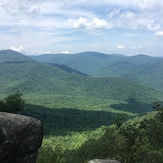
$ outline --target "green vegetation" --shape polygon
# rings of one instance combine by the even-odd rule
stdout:
[[[103,68],[104,67],[106,67],[115,63],[122,60],[123,58],[127,58],[125,56],[121,55],[107,55],[103,53],[95,52],[87,51],[89,52],[84,52],[76,54],[68,55],[52,54],[36,56],[31,56],[31,58],[35,60],[40,62],[53,63],[63,64],[74,69],[82,72],[86,74],[92,75],[95,72]]]
[[[162,140],[163,132],[163,106],[158,102],[153,108],[157,111],[150,113],[146,113],[152,111],[152,103],[155,101],[161,101],[163,98],[163,93],[152,88],[149,88],[150,85],[143,86],[136,81],[149,78],[149,69],[144,69],[158,62],[152,58],[144,56],[133,58],[117,55],[108,56],[104,54],[90,52],[73,55],[67,57],[58,55],[58,61],[64,61],[70,65],[82,67],[83,61],[85,71],[89,70],[93,72],[91,68],[95,68],[98,61],[102,62],[96,67],[98,69],[105,65],[107,70],[107,65],[115,67],[109,71],[121,69],[119,76],[114,72],[116,77],[97,78],[88,76],[63,65],[49,64],[36,62],[18,53],[11,51],[0,51],[0,92],[1,90],[0,98],[5,100],[0,101],[0,109],[7,108],[10,112],[21,111],[19,113],[40,119],[43,125],[45,131],[45,135],[42,147],[39,151],[38,159],[37,163],[86,163],[89,159],[102,158],[107,158],[116,159],[125,163],[162,163],[163,157],[163,144]],[[161,79],[160,67],[160,69],[153,69],[159,71],[159,77],[155,74],[157,80]],[[13,94],[11,93],[21,91],[23,95],[23,101],[20,93]],[[22,109],[24,105],[24,99],[26,103],[23,111]],[[144,78],[140,74],[142,70]],[[130,74],[129,70],[132,70],[132,74]],[[12,94],[6,98],[7,94]],[[85,62],[87,56],[88,62]],[[138,70],[134,70],[136,66]],[[101,61],[106,61],[105,64]],[[17,105],[22,107],[16,107]]]
[[[0,64],[0,81],[1,85],[0,90],[3,93],[11,93],[17,91],[21,92],[28,95],[33,94],[37,95],[44,94],[62,95],[81,96],[86,96],[99,98],[106,99],[121,100],[125,101],[131,98],[133,98],[138,101],[144,102],[145,103],[149,103],[153,101],[162,99],[162,95],[159,91],[155,91],[155,90],[138,84],[134,82],[125,79],[119,78],[110,78],[112,77],[104,78],[96,78],[85,76],[80,76],[82,75],[68,73],[58,68],[45,64],[38,63],[32,62],[25,63],[21,63],[17,64],[18,63],[8,64]]]
[[[92,52],[83,52],[85,53],[81,53],[73,55],[43,55],[32,57],[35,60],[50,63],[57,63],[64,64],[72,68],[82,72],[91,76],[100,77],[121,77],[126,78],[130,80],[138,82],[146,86],[149,86],[158,90],[159,90],[163,91],[163,76],[161,72],[163,68],[163,58],[152,57],[144,55],[140,55],[128,57],[126,56],[114,54],[115,55],[107,55],[102,53]]]
[[[158,113],[151,113],[139,118],[136,118],[128,121],[118,128],[118,126],[112,126],[108,128],[103,136],[102,136],[97,140],[91,140],[85,143],[77,152],[77,154],[79,154],[87,150],[85,153],[83,160],[80,162],[84,162],[87,159],[91,159],[96,157],[101,158],[114,158],[125,163],[137,163],[141,162],[146,163],[161,163],[163,159],[163,144],[162,140],[163,132],[163,122],[161,117],[160,112]],[[162,114],[162,108],[158,109],[160,110]]]
[[[55,99],[51,97],[51,103],[47,99],[47,102],[41,100],[41,97],[40,97],[32,103],[38,103],[41,101],[41,106],[44,102],[45,106],[49,106],[49,108],[40,106],[32,105],[27,105],[24,114],[32,116],[40,119],[44,126],[45,132],[45,136],[44,140],[43,145],[39,152],[38,163],[49,163],[53,162],[64,163],[83,163],[90,159],[97,158],[110,158],[119,160],[128,163],[132,162],[135,163],[143,162],[144,163],[152,163],[156,162],[161,163],[163,155],[162,151],[163,145],[160,143],[163,135],[162,126],[163,128],[162,113],[162,106],[157,103],[154,107],[157,112],[149,113],[143,116],[137,116],[137,114],[131,114],[128,112],[119,112],[115,110],[108,109],[101,105],[105,111],[100,111],[100,108],[94,111],[96,104],[99,103],[98,99],[92,99],[92,105],[89,109],[86,102],[86,104],[77,105],[79,101],[75,103],[71,102],[68,104],[70,97],[66,100],[64,98],[64,104],[60,104],[61,101],[55,104]],[[76,109],[68,108],[61,109],[56,107],[67,105],[72,106],[76,106]],[[124,123],[127,119],[136,116],[137,117],[128,121]],[[27,101],[30,102],[29,98],[25,97]],[[109,101],[104,101],[102,102],[108,104]],[[94,101],[98,102],[93,106]],[[110,101],[110,105],[114,102],[115,101]],[[87,108],[83,109],[87,105]]]
[[[86,163],[88,160],[96,158],[103,159],[107,158],[116,159],[122,162],[127,163],[137,163],[141,162],[146,163],[162,163],[163,157],[163,144],[162,140],[163,132],[163,123],[158,113],[151,113],[142,117],[138,117],[128,121],[121,125],[122,126],[113,125],[109,127],[102,127],[93,131],[78,133],[80,132],[74,132],[70,135],[60,136],[49,136],[45,137],[43,145],[39,152],[37,163],[47,163],[45,162],[52,163]]]
[[[21,54],[21,53],[10,50],[0,50],[0,61],[1,65],[3,63],[8,63],[9,64],[14,62],[17,63],[27,62],[31,62],[33,61],[29,58]]]
[[[3,112],[7,112],[14,113],[19,111],[23,111],[24,109],[25,104],[23,99],[21,98],[22,94],[18,92],[17,93],[10,95],[2,100],[0,102],[0,111]]]

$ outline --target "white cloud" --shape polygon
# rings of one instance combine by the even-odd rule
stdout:
[[[159,0],[125,0],[121,1],[117,0],[96,0],[96,2],[89,0],[81,0],[79,1],[73,0],[10,0],[0,0],[0,44],[2,48],[13,46],[13,42],[15,47],[11,48],[21,52],[19,45],[23,45],[28,53],[34,50],[42,52],[49,51],[58,53],[68,49],[72,52],[80,50],[80,51],[88,49],[92,50],[96,49],[103,50],[105,45],[111,46],[112,50],[124,49],[123,51],[135,49],[134,52],[139,48],[135,45],[141,44],[145,47],[151,47],[151,43],[157,46],[161,41],[162,37],[155,38],[156,36],[163,36],[163,1]],[[126,48],[122,45],[127,43],[127,47],[134,47],[132,48]],[[80,32],[85,30],[87,33]],[[91,42],[94,46],[90,47]],[[146,46],[145,44],[150,44],[150,46]],[[115,30],[107,30],[113,28]],[[98,43],[97,40],[101,40]]]
[[[111,17],[111,18],[116,16],[120,14],[120,10],[118,9],[114,9],[108,13],[109,17]]]
[[[24,47],[22,46],[18,46],[20,47],[12,47],[9,49],[19,52],[24,52]]]
[[[136,29],[146,29],[151,31],[158,30],[160,27],[160,25],[154,23],[154,20],[150,18],[146,17],[147,18],[141,17],[143,18],[139,18],[137,19],[135,25],[136,23],[135,27],[136,25]]]
[[[137,25],[138,29],[143,29],[143,28],[148,30],[151,31],[156,31],[160,29],[161,28],[160,24],[156,24],[153,19],[146,17],[148,18],[140,18],[136,20]]]
[[[41,10],[42,6],[38,5],[32,5],[29,9],[29,13],[36,14],[40,12],[41,12]]]
[[[68,51],[62,51],[62,54],[72,54]]]
[[[140,6],[140,9],[148,11],[152,11],[157,12],[161,11],[163,7],[163,1],[159,0],[139,0],[137,4],[138,6],[139,8]]]
[[[24,14],[36,14],[40,12],[42,7],[42,1],[36,0],[22,0],[24,1],[15,0],[9,1],[11,0],[3,0],[3,1],[1,0],[0,2],[0,6],[5,10],[6,10],[7,13],[12,15],[19,16],[21,17],[23,13]]]
[[[130,20],[134,19],[136,15],[135,14],[135,13],[128,11],[125,12],[120,15],[120,19],[126,19]]]
[[[72,27],[76,28],[77,29],[81,29],[86,27],[90,25],[89,24],[87,18],[80,17],[79,19],[74,21],[72,25]]]
[[[137,4],[141,9],[145,9],[146,8],[151,4],[151,0],[140,0],[142,1],[138,1]]]
[[[155,25],[147,24],[147,29],[151,31],[155,31],[160,29],[160,25],[158,24]]]
[[[80,1],[72,1],[74,0],[69,1],[65,0],[59,1],[55,0],[55,3],[54,0],[52,1],[48,0],[44,2],[41,12],[41,15],[47,15],[45,16],[49,15],[58,17],[68,18],[66,19],[70,18],[75,19],[73,18],[81,17],[85,17],[90,18],[95,17],[95,15],[94,13],[90,11],[85,9],[86,8],[79,6],[83,3]]]
[[[113,28],[113,24],[112,23],[108,23],[106,20],[102,19],[94,18],[92,21],[90,26],[93,28],[98,29],[105,28],[109,28],[109,29]]]
[[[151,22],[150,21],[148,18],[140,18],[136,20],[136,23],[141,26],[143,25],[143,26]]]
[[[88,20],[87,18],[82,17],[78,18],[80,19],[72,20],[72,27],[76,29],[108,29],[106,28],[110,29],[113,28],[113,24],[111,23],[109,23],[105,20],[104,19],[100,19],[96,17],[92,20]]]
[[[157,0],[135,0],[135,5],[134,2],[129,5],[131,7],[126,7],[128,6],[126,3],[125,7],[118,4],[117,1],[114,1],[115,5],[113,10],[111,10],[108,14],[109,19],[114,23],[114,26],[118,28],[133,29],[137,31],[140,30],[148,30],[152,32],[152,31],[161,30],[159,29],[163,28],[163,23],[162,19],[163,15],[163,1]],[[124,3],[127,1],[123,1]]]
[[[126,48],[122,45],[118,45],[117,48],[120,49],[124,49]]]
[[[163,36],[163,31],[159,31],[154,34],[158,36]]]
[[[105,6],[109,5],[110,6],[116,6],[114,5],[118,6],[116,5],[121,6],[129,6],[134,5],[136,4],[136,0],[135,1],[127,0],[119,1],[121,0],[98,0],[94,1],[90,0],[82,0],[78,1],[76,0],[73,0],[69,1],[65,1],[74,6],[82,6],[80,5],[89,6],[95,6],[100,7],[104,5]]]

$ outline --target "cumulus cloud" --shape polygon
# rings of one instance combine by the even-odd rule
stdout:
[[[109,28],[109,29],[113,28],[113,24],[112,23],[108,23],[106,20],[102,19],[94,18],[91,23],[90,26],[93,28],[98,29],[105,28]]]
[[[112,23],[108,23],[106,20],[102,19],[100,19],[96,17],[92,20],[88,20],[87,18],[81,17],[79,19],[73,20],[72,25],[73,28],[78,29],[108,29],[106,28],[110,29],[113,28],[113,24]]]
[[[74,21],[72,25],[72,27],[76,28],[77,29],[81,29],[86,27],[89,26],[88,20],[86,18],[80,17],[79,19]]]
[[[118,45],[117,48],[120,49],[124,49],[126,48],[122,45]]]
[[[20,47],[11,47],[10,49],[14,51],[20,52],[24,52],[24,47],[22,46],[18,46]]]
[[[157,30],[161,27],[161,25],[163,22],[161,21],[163,14],[163,1],[159,0],[139,0],[137,5],[139,12],[138,16],[140,17],[138,18],[142,17],[142,18],[147,20],[148,18],[148,22],[146,22],[146,27],[148,24],[148,27],[147,28],[147,29],[152,31]],[[150,24],[149,26],[148,23],[149,24]]]
[[[125,8],[124,9],[122,4],[122,6],[117,4],[114,7],[114,9],[109,11],[108,14],[108,18],[113,22],[115,27],[120,28],[125,28],[137,30],[147,30],[153,32],[151,31],[156,31],[161,29],[163,25],[163,21],[161,21],[163,14],[163,1],[157,0],[136,0],[135,3],[131,4],[131,5],[128,9],[126,4]],[[114,3],[116,3],[115,0]]]
[[[160,29],[161,27],[161,25],[155,22],[156,21],[152,18],[146,17],[147,18],[143,17],[141,18],[137,18],[136,22],[135,20],[137,28],[138,29],[146,29],[150,31],[156,31]]]

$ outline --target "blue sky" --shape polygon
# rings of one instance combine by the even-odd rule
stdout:
[[[115,53],[128,55],[145,54],[153,56],[163,56],[163,0],[93,0],[25,0],[0,0],[0,49],[11,49],[30,55],[34,55],[46,53],[65,53],[65,54],[82,52],[83,51],[97,51],[109,54]]]

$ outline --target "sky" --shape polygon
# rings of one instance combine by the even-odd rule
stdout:
[[[29,55],[50,54],[61,53],[66,54],[77,53],[85,51],[96,51],[111,54],[115,53],[129,55],[145,54],[153,56],[163,56],[163,0],[0,0],[0,49],[10,49]]]

